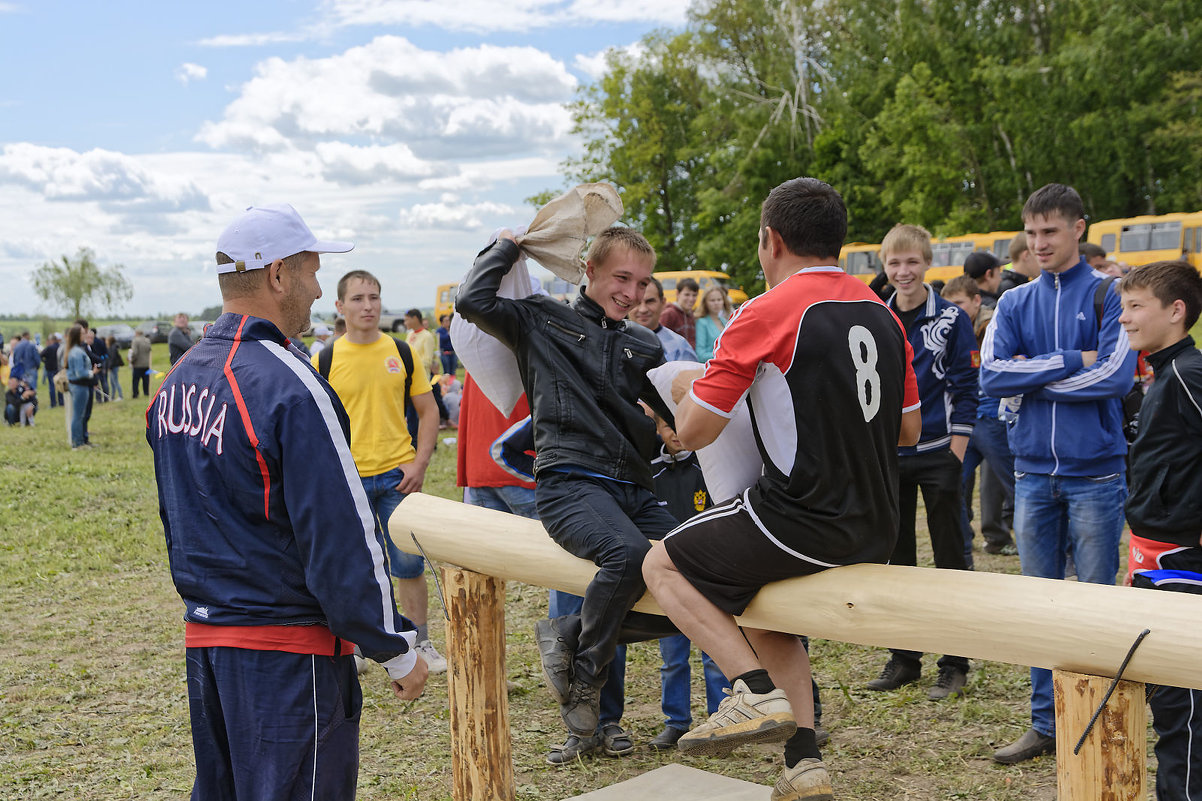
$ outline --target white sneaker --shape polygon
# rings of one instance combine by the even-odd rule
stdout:
[[[800,760],[793,768],[786,767],[775,784],[770,801],[832,801],[833,794],[828,773],[821,759],[808,758]]]
[[[689,731],[678,740],[677,746],[682,753],[723,756],[743,744],[786,741],[796,731],[797,725],[785,692],[779,688],[764,694],[752,693],[743,680],[736,680],[732,688],[726,690],[729,696],[721,702],[718,709],[708,720]]]
[[[440,655],[429,639],[419,642],[416,646],[416,651],[426,662],[428,666],[428,672],[431,674],[445,673],[448,667],[446,659]]]

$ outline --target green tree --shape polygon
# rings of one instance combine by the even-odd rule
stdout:
[[[35,292],[45,301],[68,312],[73,319],[94,308],[93,304],[109,309],[130,299],[134,291],[123,273],[124,267],[118,264],[105,269],[96,264],[94,252],[88,248],[81,247],[73,260],[64,254],[60,260],[47,262],[33,272],[31,278]]]

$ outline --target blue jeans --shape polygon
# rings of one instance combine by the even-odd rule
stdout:
[[[71,436],[72,446],[79,446],[88,441],[87,422],[88,407],[91,400],[92,390],[91,386],[70,384],[70,394],[72,402]]]
[[[538,516],[534,489],[520,486],[499,486],[495,487],[464,487],[464,503],[481,507],[514,514],[536,520]]]
[[[444,374],[451,375],[455,375],[458,365],[458,361],[455,353],[446,353],[444,352],[440,354],[441,365]]]
[[[108,369],[110,374],[109,383],[112,395],[119,399],[123,399],[123,391],[120,385],[119,378],[119,367],[112,367]]]
[[[364,490],[373,509],[377,531],[383,531],[387,547],[390,574],[397,579],[410,579],[420,577],[424,570],[424,560],[421,556],[408,554],[398,549],[392,541],[387,524],[389,519],[406,495],[395,488],[404,478],[403,466],[373,476],[361,477]]]
[[[659,639],[659,646],[663,663],[660,669],[662,686],[661,709],[665,717],[665,725],[686,732],[692,725],[691,704],[691,673],[689,661],[691,642],[684,634]],[[713,714],[724,697],[723,688],[728,687],[729,682],[711,658],[703,652],[702,661],[706,692],[707,714]]]
[[[1124,476],[1120,474],[1097,477],[1073,477],[1020,473],[1016,477],[1014,527],[1023,575],[1057,579],[1065,578],[1066,555],[1070,547],[1076,565],[1078,581],[1114,585],[1119,565],[1119,544],[1124,525],[1124,506],[1128,493]],[[1055,729],[1051,670],[1032,667],[1031,715],[1033,728],[1046,736],[1054,736]]]
[[[967,486],[974,471],[985,461],[989,464],[994,474],[1001,482],[1007,499],[1012,500],[1014,495],[1014,460],[1008,444],[1006,424],[995,418],[977,418],[962,464],[962,485]],[[968,518],[968,505],[971,501],[971,494],[967,490],[964,494],[965,502],[961,523],[964,539],[967,562],[971,565],[974,533]],[[982,537],[988,542],[1007,544],[1010,539],[1009,533],[992,530],[997,521],[985,521],[983,512],[981,524]]]

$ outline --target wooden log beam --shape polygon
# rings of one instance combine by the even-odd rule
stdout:
[[[1124,678],[1134,681],[1202,689],[1202,637],[1197,634],[1198,598],[1190,595],[990,573],[876,565],[855,565],[766,585],[738,621],[743,625],[871,646],[901,648],[1112,677],[1141,629],[1151,629],[1129,664]],[[418,552],[409,535],[414,532],[429,558],[500,578],[582,594],[596,568],[559,548],[536,521],[418,493],[408,496],[388,523],[393,540],[403,551]],[[642,612],[663,613],[648,594],[635,607]]]

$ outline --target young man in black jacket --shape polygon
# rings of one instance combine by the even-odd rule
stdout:
[[[581,613],[540,621],[535,628],[546,677],[571,736],[560,750],[566,755],[593,750],[600,742],[626,734],[614,723],[599,731],[599,694],[620,640],[653,639],[675,631],[664,617],[628,614],[645,589],[640,566],[653,541],[661,538],[678,524],[654,496],[650,462],[659,450],[655,427],[638,402],[642,400],[667,421],[673,418],[647,377],[647,371],[663,362],[662,346],[653,332],[624,318],[640,303],[654,268],[656,254],[643,236],[630,228],[613,227],[596,236],[586,260],[587,285],[571,307],[543,295],[514,300],[497,297],[499,283],[521,254],[510,231],[480,254],[459,290],[455,309],[465,318],[515,352],[530,405],[533,427],[537,510],[549,534],[564,550],[598,564],[599,570],[585,592]],[[638,622],[643,635],[631,636],[631,625]]]
[[[1150,352],[1147,360],[1156,376],[1140,407],[1139,432],[1129,451],[1130,493],[1125,512],[1131,529],[1128,580],[1132,586],[1202,595],[1202,354],[1188,333],[1202,311],[1202,277],[1188,262],[1157,262],[1135,269],[1120,284],[1123,311],[1119,321],[1126,331],[1133,350]],[[1149,699],[1158,740],[1157,801],[1174,801],[1202,797],[1202,691],[1163,686],[1156,688]]]

